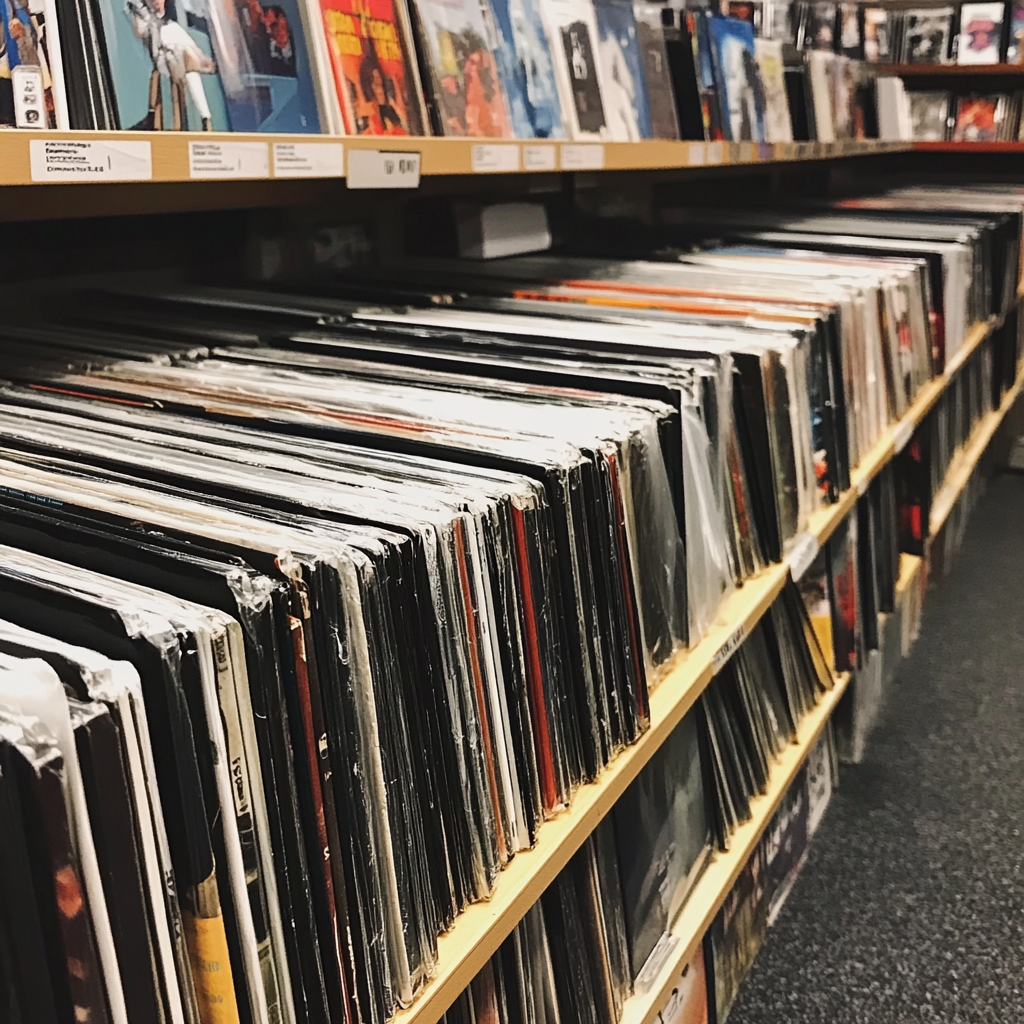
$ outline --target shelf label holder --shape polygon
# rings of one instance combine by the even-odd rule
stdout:
[[[347,187],[351,189],[415,189],[419,187],[421,168],[421,153],[417,151],[386,151],[350,148],[348,159]]]

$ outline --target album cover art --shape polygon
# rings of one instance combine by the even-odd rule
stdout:
[[[759,39],[755,39],[755,54],[765,97],[765,132],[767,141],[773,143],[787,143],[793,141],[792,124],[785,82],[785,71],[783,59],[783,44],[781,40]]]
[[[971,64],[995,64],[1000,62],[1002,37],[1005,17],[1005,5],[1001,2],[983,2],[979,3],[966,3],[961,6],[960,25],[957,49],[957,63],[962,65]]]
[[[22,128],[42,129],[59,127],[60,108],[65,106],[61,88],[57,88],[51,73],[51,66],[62,80],[63,70],[58,64],[55,68],[48,52],[51,40],[56,41],[57,21],[50,4],[5,1],[0,6],[3,34],[3,51],[0,55],[0,125]],[[59,60],[59,45],[54,51]],[[62,113],[66,122],[66,108]]]
[[[837,12],[836,3],[816,1],[807,5],[805,30],[804,35],[804,48],[833,52],[835,45],[835,31]]]
[[[864,59],[870,62],[887,62],[891,60],[890,28],[888,18],[888,11],[884,8],[865,8],[863,32],[864,36]]]
[[[538,0],[490,0],[498,41],[496,55],[508,98],[512,125],[517,138],[561,138],[565,135],[551,50],[544,27]]]
[[[856,3],[841,3],[839,7],[839,51],[844,55],[852,59],[864,59],[862,20],[860,5]]]
[[[958,98],[954,125],[952,132],[952,140],[964,142],[998,142],[1001,119],[1001,97],[997,95],[988,96],[966,96]]]
[[[653,137],[659,139],[679,139],[680,133],[676,104],[662,19],[662,5],[638,0],[633,7],[637,31],[637,36],[643,67]]]
[[[296,0],[212,0],[204,5],[197,0],[100,0],[103,33],[121,129],[318,133],[320,124],[303,23]]]
[[[473,0],[415,0],[418,28],[425,63],[429,70],[439,126],[443,135],[461,137],[512,138],[513,132],[496,60],[488,42],[492,37],[491,27],[486,20],[490,13]]]
[[[1024,0],[1013,0],[1011,5],[1009,35],[1005,62],[1011,64],[1020,64],[1024,58]]]
[[[953,13],[953,8],[939,8],[910,11],[907,15],[906,42],[906,63],[942,63],[946,60],[949,46]]]
[[[413,60],[403,0],[320,0],[319,4],[345,132],[354,135],[423,135],[425,122],[418,80]]]
[[[711,30],[715,45],[716,68],[720,92],[719,98],[729,141],[765,141],[765,91],[759,75],[755,55],[753,27],[749,23],[738,19],[713,16],[711,20]]]
[[[638,41],[637,28],[631,0],[595,0],[599,37],[599,51],[603,74],[603,100],[611,139],[618,141],[635,141],[653,136],[642,58]]]
[[[949,92],[933,91],[914,91],[907,94],[909,103],[912,127],[912,138],[917,141],[944,141],[948,133],[948,123],[951,98]]]

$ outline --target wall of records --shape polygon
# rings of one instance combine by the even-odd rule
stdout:
[[[219,132],[611,141],[670,139],[768,143],[879,138],[873,66],[902,60],[1017,61],[1020,14],[1012,4],[972,4],[917,10],[815,0],[716,0],[712,3],[650,0],[105,0],[29,0],[11,5],[2,20],[4,51],[0,63],[0,125],[17,128]],[[974,111],[972,132],[982,131],[980,113]],[[892,100],[886,93],[877,102],[888,109]]]
[[[955,186],[900,184],[839,200],[722,208],[675,190],[655,222],[578,219],[559,227],[557,250],[496,260],[367,261],[357,272],[233,284],[109,278],[35,319],[0,324],[0,864],[0,1018],[21,1024],[387,1024],[613,1024],[670,1020],[724,1024],[742,978],[794,881],[837,782],[839,759],[859,759],[888,677],[914,638],[926,576],[950,561],[977,490],[976,460],[1022,388],[1020,303],[1024,186],[959,180]],[[448,62],[473,33],[415,6],[409,15]],[[181,25],[215,21],[213,7],[177,9]],[[142,37],[171,63],[177,33]]]

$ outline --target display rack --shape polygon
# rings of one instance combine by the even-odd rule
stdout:
[[[567,811],[541,826],[534,849],[518,853],[498,879],[492,899],[471,906],[439,940],[437,971],[412,1006],[396,1014],[396,1024],[435,1024],[493,954],[693,706],[708,683],[770,607],[791,573],[798,579],[823,544],[847,516],[875,476],[905,445],[968,358],[1003,321],[993,317],[989,322],[976,324],[944,372],[924,386],[906,414],[888,429],[851,474],[851,485],[836,503],[811,515],[807,530],[794,540],[785,559],[747,582],[724,601],[716,624],[699,644],[683,654],[650,694],[650,728],[636,743],[621,753],[593,784],[580,787]],[[718,907],[727,894],[734,862],[729,860],[701,884],[703,908]],[[812,729],[819,729],[842,689],[843,682],[805,722],[808,738]],[[806,750],[802,745],[788,752],[776,784],[784,791],[784,770],[793,776]],[[715,910],[689,912],[684,906],[683,919],[690,921],[712,917]],[[760,820],[765,825],[771,816],[768,794]]]
[[[797,740],[786,749],[773,767],[767,792],[751,802],[751,819],[738,828],[732,837],[729,852],[716,853],[688,897],[670,932],[675,943],[660,972],[646,992],[634,995],[625,1002],[620,1024],[654,1024],[664,1019],[662,1013],[671,1002],[673,992],[683,972],[692,961],[705,933],[747,862],[787,791],[807,758],[849,683],[850,675],[843,674],[814,710],[807,715],[799,727]]]

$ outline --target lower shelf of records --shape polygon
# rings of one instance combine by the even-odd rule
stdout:
[[[824,787],[833,757],[812,755],[819,732],[851,750],[860,742],[850,698],[870,695],[900,598],[901,555],[923,557],[942,488],[1010,400],[1020,351],[1013,254],[1024,224],[1024,199],[977,189],[965,214],[962,190],[910,189],[803,214],[724,210],[664,221],[681,260],[661,259],[665,240],[635,226],[634,260],[558,254],[338,283],[319,295],[271,288],[114,289],[82,297],[66,323],[4,326],[4,385],[0,387],[0,814],[7,843],[0,850],[0,976],[32,1024],[77,1017],[112,1024],[463,1022],[602,1024],[647,1019],[675,983],[705,928],[722,948],[765,885],[782,894],[793,874],[778,857],[813,830],[812,780]],[[721,1009],[743,966],[723,954],[707,986]],[[976,270],[993,265],[1007,272],[980,288]]]

